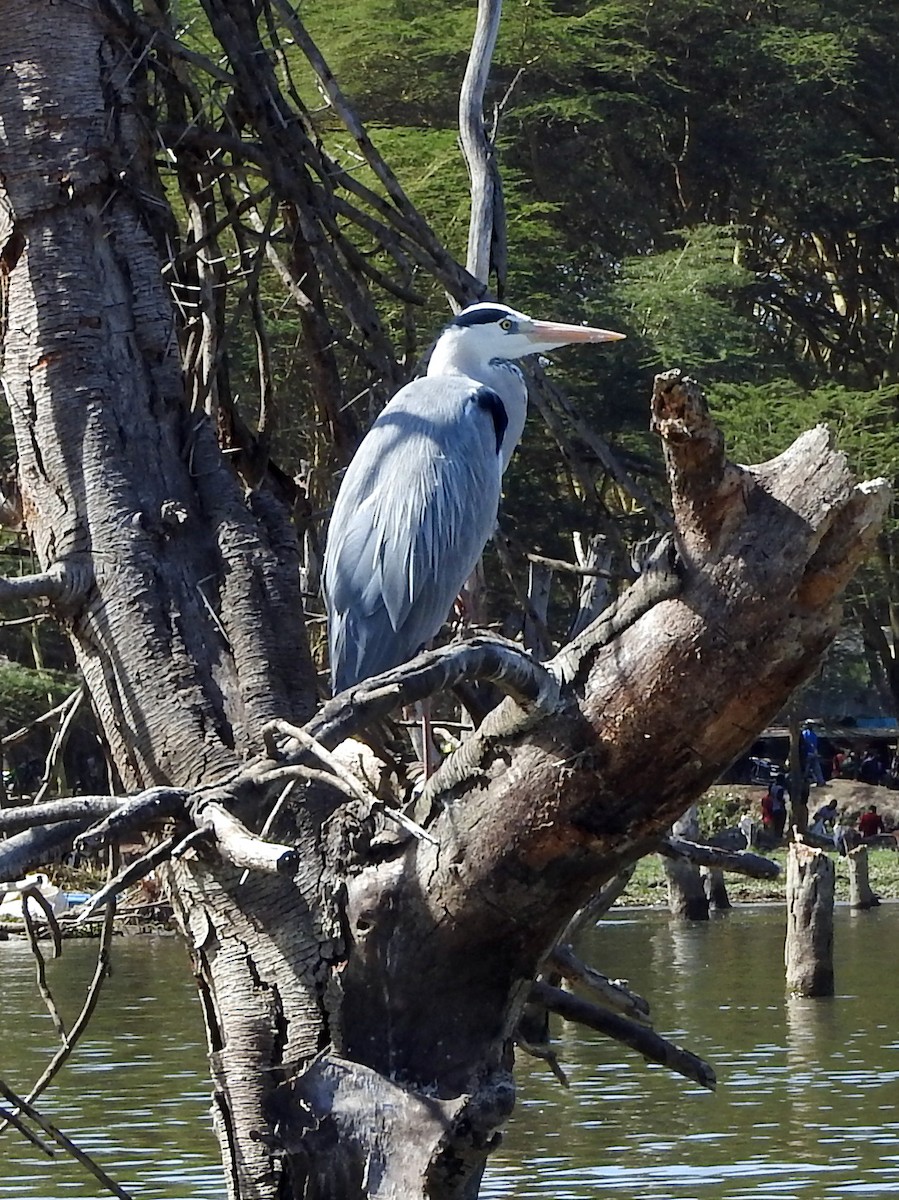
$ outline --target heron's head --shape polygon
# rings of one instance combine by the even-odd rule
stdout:
[[[530,354],[547,352],[572,343],[616,341],[625,338],[624,334],[597,328],[535,320],[505,305],[488,302],[481,302],[464,309],[446,326],[440,338],[441,343],[446,340],[476,354],[486,360],[498,359],[513,360]]]

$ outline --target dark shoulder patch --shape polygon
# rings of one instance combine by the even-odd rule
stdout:
[[[448,327],[465,328],[481,324],[496,323],[511,316],[509,310],[501,306],[488,305],[477,306],[463,311],[450,321]]]
[[[496,452],[499,454],[508,423],[508,418],[506,410],[501,398],[494,390],[485,386],[479,388],[472,397],[478,407],[489,413],[493,423],[496,440]]]

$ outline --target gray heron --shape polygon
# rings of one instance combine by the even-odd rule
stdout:
[[[468,307],[446,325],[435,342],[425,376],[402,387],[375,420],[345,472],[331,516],[324,559],[323,586],[327,609],[332,686],[334,694],[411,659],[437,634],[496,526],[502,475],[524,430],[528,386],[514,360],[574,343],[614,341],[626,336],[608,330],[534,320],[502,304],[483,302]]]

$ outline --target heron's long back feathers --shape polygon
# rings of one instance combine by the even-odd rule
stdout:
[[[464,376],[419,379],[401,389],[378,417],[348,468],[331,518],[323,577],[330,617],[329,634],[333,686],[336,692],[408,660],[440,630],[457,594],[475,566],[495,525],[500,493],[505,412],[498,396]]]

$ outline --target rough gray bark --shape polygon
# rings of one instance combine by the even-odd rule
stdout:
[[[472,1197],[513,1098],[512,1048],[520,1014],[562,927],[599,889],[657,843],[660,834],[746,745],[811,669],[837,626],[840,594],[869,546],[888,504],[885,486],[856,486],[823,428],[804,435],[774,462],[746,469],[727,462],[697,386],[674,372],[658,378],[651,407],[668,465],[677,532],[633,587],[545,666],[503,648],[467,647],[435,655],[329,703],[312,719],[316,687],[299,611],[295,541],[279,507],[262,485],[247,491],[225,467],[206,415],[188,410],[176,351],[178,330],[160,280],[163,235],[147,214],[164,210],[135,106],[141,71],[92,6],[18,0],[1,26],[6,381],[20,455],[25,516],[50,583],[44,595],[70,633],[122,781],[131,789],[168,783],[185,792],[183,824],[201,830],[171,867],[173,898],[192,951],[208,1030],[216,1113],[229,1195],[247,1200]],[[415,688],[434,690],[462,658],[511,693],[429,782],[415,813],[427,837],[398,833],[379,807],[309,779],[302,750],[262,758],[262,727],[273,716],[301,721],[325,743],[383,715]],[[286,783],[293,785],[267,838],[297,855],[296,873],[245,869],[207,818],[214,803],[256,836]],[[215,14],[237,57],[242,33],[220,4]],[[236,85],[247,106],[258,82],[245,71]],[[59,822],[42,830],[59,843]]]
[[[787,930],[785,946],[786,981],[788,992],[808,997],[831,996],[834,992],[833,939],[833,920],[835,869],[833,862],[824,851],[793,841],[788,850],[786,895],[787,911]]]

